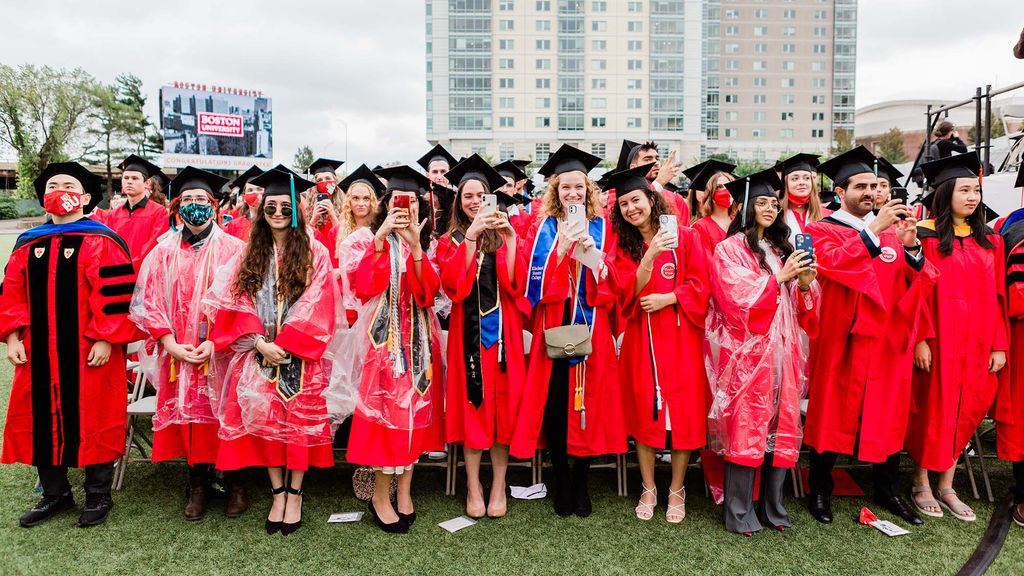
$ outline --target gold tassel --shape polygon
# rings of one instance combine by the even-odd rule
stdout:
[[[175,360],[171,357],[170,364],[170,375],[169,382],[177,382],[177,369]]]
[[[204,376],[208,376],[209,374],[209,364],[207,361],[203,366],[203,372]]]
[[[576,383],[574,391],[574,411],[579,412],[583,409],[583,388],[582,384],[583,364],[579,364],[575,369],[576,370],[575,379]]]

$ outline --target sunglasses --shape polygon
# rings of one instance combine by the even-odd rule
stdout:
[[[293,211],[292,207],[289,205],[268,204],[264,206],[263,211],[265,215],[272,216],[279,212],[283,216],[288,217],[292,215]]]

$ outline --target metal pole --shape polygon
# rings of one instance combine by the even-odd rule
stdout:
[[[992,123],[992,107],[991,84],[987,84],[985,92],[985,140],[983,164],[983,168],[986,172],[989,166],[991,145]]]
[[[982,91],[980,86],[976,88],[975,103],[976,113],[974,146],[979,158],[981,157],[981,145],[982,135],[981,131],[982,127]]]

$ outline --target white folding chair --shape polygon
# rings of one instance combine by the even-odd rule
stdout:
[[[127,464],[131,461],[150,461],[149,453],[152,448],[152,438],[140,429],[139,423],[142,418],[151,418],[155,414],[156,400],[156,395],[145,396],[148,381],[139,368],[140,364],[138,360],[127,360],[126,369],[130,372],[134,371],[135,375],[131,383],[131,390],[128,394],[127,419],[127,427],[124,453],[116,465],[113,488],[119,490],[123,487]],[[138,354],[144,345],[144,341],[137,341],[129,344],[126,348],[126,356],[130,357]],[[139,453],[138,457],[132,458],[132,452],[133,448]]]

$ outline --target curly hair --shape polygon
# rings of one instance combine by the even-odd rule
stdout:
[[[286,302],[294,302],[300,297],[306,288],[312,268],[312,246],[304,215],[301,210],[295,210],[298,226],[287,230],[287,236],[281,257],[277,285],[277,295],[280,300]],[[256,295],[263,285],[270,268],[270,260],[275,257],[274,239],[271,228],[263,213],[266,200],[266,195],[261,200],[259,207],[260,218],[254,220],[248,244],[240,263],[234,287],[235,297],[246,295],[255,300]]]
[[[741,232],[745,237],[748,247],[757,258],[761,268],[770,274],[771,270],[766,261],[766,253],[760,244],[754,199],[746,205],[741,205],[741,209],[746,213],[746,227],[743,223],[744,217],[734,217],[727,232],[727,237]],[[763,231],[763,239],[779,251],[781,257],[784,261],[795,250],[789,240],[790,229],[786,222],[780,207],[772,224]]]
[[[464,182],[458,188],[458,192],[450,210],[449,223],[447,230],[448,234],[457,231],[464,235],[472,223],[472,219],[468,216],[462,208],[461,195],[466,182]],[[502,236],[495,230],[484,230],[478,239],[478,245],[481,252],[486,253],[492,253],[497,251],[504,243]],[[491,193],[489,186],[486,182],[480,182],[484,189],[484,194]]]
[[[956,179],[950,179],[940,184],[936,189],[932,206],[935,223],[935,230],[939,238],[939,251],[945,256],[950,256],[953,250],[954,236],[954,229],[952,207],[952,197],[956,187]],[[985,209],[983,204],[979,199],[979,204],[972,214],[966,218],[965,223],[971,227],[971,237],[983,248],[992,249],[993,245],[987,236],[989,231],[985,218]]]
[[[559,197],[558,190],[560,179],[560,174],[549,177],[548,186],[542,199],[542,210],[544,215],[550,217],[561,218],[565,216],[565,209],[562,205]],[[584,174],[584,178],[586,186],[586,196],[584,201],[587,221],[605,214],[600,203],[599,190],[590,178]]]
[[[339,244],[349,235],[357,229],[357,222],[351,206],[350,193],[353,188],[360,186],[367,189],[370,199],[370,215],[373,216],[376,212],[379,201],[372,187],[361,181],[352,184],[346,192],[342,201],[339,209],[341,224],[337,239]]]
[[[378,231],[386,219],[389,211],[389,204],[392,196],[392,192],[388,192],[380,201],[374,214],[374,218],[369,229],[374,233]],[[426,222],[420,234],[420,245],[424,252],[429,250],[433,233],[432,220],[429,216],[430,212],[425,212],[422,210],[418,210],[418,216],[422,221],[422,216],[426,214]],[[416,195],[420,207],[429,206],[428,210],[433,210],[428,198],[425,194],[417,193]]]
[[[645,251],[643,238],[639,228],[628,222],[623,215],[618,201],[616,201],[611,211],[611,219],[614,231],[617,237],[618,247],[624,251],[634,262],[639,263]],[[641,190],[647,198],[650,204],[649,220],[655,234],[660,230],[660,216],[675,214],[661,195],[649,187]]]

